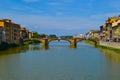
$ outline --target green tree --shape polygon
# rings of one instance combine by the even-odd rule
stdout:
[[[39,38],[39,34],[36,32],[34,33],[33,34],[32,38]]]
[[[52,34],[47,37],[51,38],[56,38],[58,37],[54,34]]]
[[[41,34],[40,33],[39,38],[46,38],[46,34]]]

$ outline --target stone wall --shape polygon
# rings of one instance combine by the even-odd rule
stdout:
[[[116,48],[120,48],[120,42],[108,42],[100,41],[100,45],[105,46]]]

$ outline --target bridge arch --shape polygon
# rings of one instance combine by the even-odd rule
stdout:
[[[49,43],[53,41],[61,41],[61,40],[69,42],[71,45],[71,41],[68,39],[61,39],[55,38],[57,39],[48,39],[48,43]]]

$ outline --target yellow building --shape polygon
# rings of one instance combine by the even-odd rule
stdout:
[[[106,32],[107,36],[106,34],[106,39],[111,40],[112,38],[112,23],[106,23]]]
[[[112,29],[112,39],[115,41],[120,41],[120,22],[117,26],[113,26]]]
[[[107,29],[106,24],[105,24],[101,26],[100,27],[100,39],[104,41],[106,41],[108,37],[107,31],[106,33]]]
[[[5,36],[3,37],[6,37],[6,43],[7,41],[10,45],[12,42],[12,28],[10,22],[11,24],[11,20],[7,19],[3,19],[1,20],[0,21],[0,26],[4,29],[5,33]]]
[[[101,25],[100,29],[102,33],[100,34],[105,33],[104,39],[106,39],[107,41],[107,39],[115,41],[119,41],[118,40],[120,41],[120,16],[116,17],[109,18],[107,21],[106,19],[106,23],[102,26]]]
[[[29,38],[29,30],[26,28],[21,28],[20,31],[20,35],[22,39]]]
[[[110,19],[106,20],[106,23],[112,23],[116,22],[118,18],[116,17],[111,17],[113,18],[108,18]]]
[[[5,38],[7,43],[12,44],[19,44],[20,42],[20,25],[12,22],[11,21],[10,19],[4,19],[0,20],[0,26],[4,29],[5,33]],[[16,38],[16,36],[17,36],[17,37]]]

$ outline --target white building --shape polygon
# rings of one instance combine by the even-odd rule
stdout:
[[[75,38],[84,38],[84,35],[82,34],[76,34],[72,37]]]

